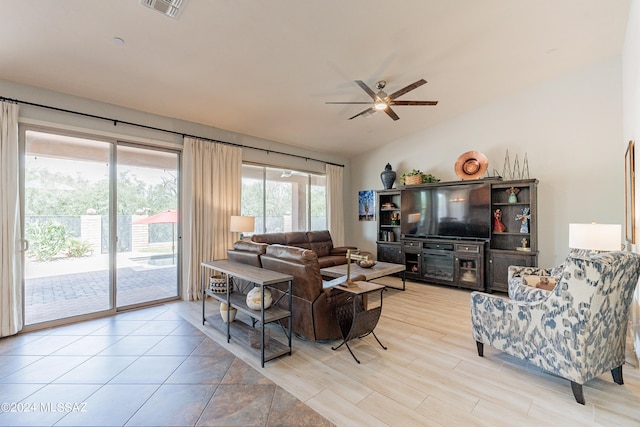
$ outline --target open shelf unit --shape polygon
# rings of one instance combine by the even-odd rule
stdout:
[[[226,334],[228,343],[232,337],[244,346],[260,353],[262,368],[266,361],[291,353],[291,344],[292,322],[291,318],[292,296],[292,276],[236,262],[224,260],[201,263],[203,296],[202,301],[202,317],[203,325],[207,322],[212,326]],[[252,282],[262,290],[261,310],[253,310],[246,305],[246,295],[231,291],[230,282],[235,277]],[[224,323],[219,312],[214,315],[206,315],[205,308],[205,296],[211,296],[217,300],[237,309],[238,313],[245,316],[236,317],[237,321]],[[272,285],[279,284],[287,281],[288,286],[282,298],[286,298],[288,309],[284,309],[276,305],[276,300],[270,307],[264,308],[264,291]],[[210,291],[205,283],[206,270],[213,270],[225,274],[227,282],[227,293],[215,293]],[[286,344],[273,337],[266,341],[265,334],[265,325],[277,322],[284,330],[288,343]],[[250,345],[249,335],[252,330],[257,331],[261,334],[260,347],[256,349]],[[251,324],[240,320],[247,317]],[[282,321],[286,321],[287,329],[282,326]]]
[[[508,269],[509,265],[530,266],[536,266],[538,253],[537,230],[537,179],[526,179],[524,180],[498,181],[492,184],[491,193],[491,207],[492,213],[499,209],[502,213],[502,222],[506,228],[504,232],[492,231],[487,258],[487,269],[488,273],[487,290],[491,291],[496,290],[506,292],[508,288]],[[529,209],[528,232],[521,232],[521,221],[517,220],[515,216],[523,214],[523,209]],[[512,188],[517,191],[515,202],[509,202],[509,193]],[[526,251],[523,245],[523,239],[526,240]]]
[[[400,241],[401,233],[401,224],[402,218],[400,217],[401,201],[401,190],[381,190],[377,192],[377,200],[378,230],[377,245],[378,261],[388,262],[398,264],[403,264],[402,249]]]

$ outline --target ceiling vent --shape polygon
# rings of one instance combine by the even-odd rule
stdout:
[[[188,0],[140,0],[140,4],[164,15],[175,20],[178,19],[187,1]]]

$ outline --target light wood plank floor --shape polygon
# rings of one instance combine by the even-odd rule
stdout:
[[[292,355],[268,362],[263,369],[255,356],[235,343],[227,344],[223,334],[201,323],[201,302],[183,302],[173,305],[173,309],[270,379],[338,426],[538,426],[542,425],[585,426],[640,426],[640,372],[631,351],[623,371],[625,384],[621,387],[613,382],[609,373],[584,385],[586,406],[575,403],[569,382],[486,346],[484,359],[477,356],[475,343],[471,336],[469,299],[470,291],[407,281],[407,291],[389,290],[384,293],[382,316],[375,332],[388,350],[383,350],[371,336],[353,342],[352,349],[362,364],[357,364],[344,346],[335,352],[330,349],[333,343],[315,343],[294,338]],[[380,283],[400,285],[399,278],[390,277],[376,280]],[[207,310],[214,311],[218,303],[207,300]]]

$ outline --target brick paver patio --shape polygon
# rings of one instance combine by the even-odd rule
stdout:
[[[109,309],[109,270],[96,271],[48,276],[27,279],[25,285],[25,324],[33,324],[45,321]],[[117,269],[117,306],[120,307],[160,299],[173,297],[177,296],[177,265],[142,269],[127,267]]]

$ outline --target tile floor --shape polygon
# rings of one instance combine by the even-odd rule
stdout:
[[[170,304],[61,327],[0,339],[0,426],[301,426],[331,426],[331,423],[196,328],[171,309]]]

